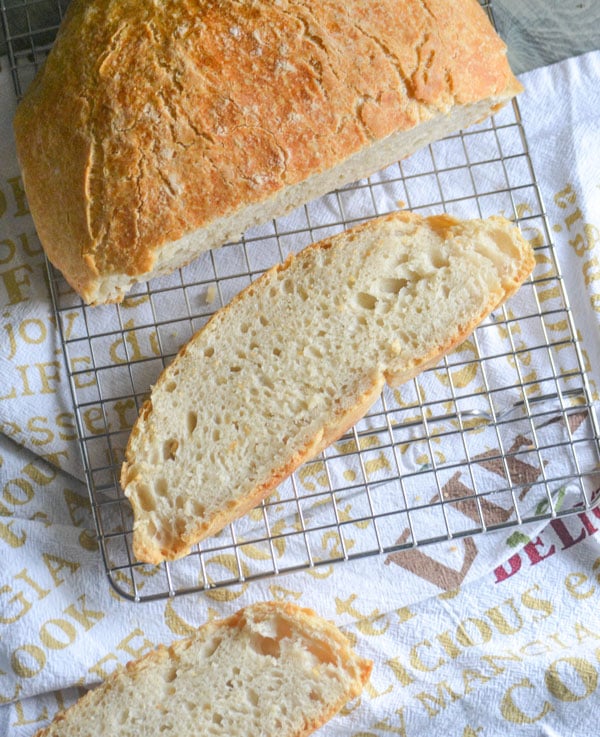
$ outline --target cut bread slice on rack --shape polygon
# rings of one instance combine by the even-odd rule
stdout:
[[[265,602],[247,607],[227,619],[214,621],[200,628],[197,632],[167,648],[163,646],[113,674],[99,687],[89,692],[68,710],[59,715],[51,725],[38,732],[37,737],[153,737],[191,737],[195,735],[225,735],[229,737],[261,737],[266,734],[284,737],[302,737],[310,734],[335,715],[347,702],[360,694],[370,675],[372,663],[354,653],[345,637],[335,626],[309,610],[285,603]]]
[[[501,217],[461,222],[445,214],[427,218],[400,212],[373,220],[311,246],[262,275],[215,315],[183,348],[158,379],[130,435],[120,481],[134,512],[133,551],[139,561],[154,563],[184,556],[196,543],[254,507],[299,466],[336,440],[365,414],[378,397],[385,383],[395,387],[440,361],[443,355],[464,340],[491,311],[516,291],[535,266],[532,248],[513,224]]]

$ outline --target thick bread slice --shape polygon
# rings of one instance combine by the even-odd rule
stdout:
[[[99,687],[89,692],[49,726],[38,732],[37,737],[193,737],[201,735],[232,737],[300,737],[311,734],[333,716],[351,699],[359,695],[371,672],[372,663],[356,655],[339,629],[310,611],[291,604],[267,602],[247,607],[231,617],[205,625],[193,635],[167,648],[163,646],[112,675]]]
[[[214,3],[207,0],[73,0],[48,59],[18,107],[14,123],[18,155],[31,211],[46,254],[88,304],[120,300],[134,284],[182,266],[203,251],[239,238],[249,227],[281,215],[304,202],[377,171],[433,141],[487,117],[522,90],[507,63],[505,48],[477,0],[305,0],[223,0]]]
[[[460,222],[446,215],[427,218],[396,212],[311,246],[267,272],[220,311],[183,347],[172,364],[161,374],[130,435],[120,481],[135,513],[133,549],[137,559],[153,563],[186,555],[192,545],[259,503],[272,489],[300,465],[338,438],[370,408],[386,382],[394,387],[439,361],[445,353],[465,339],[485,316],[516,290],[535,265],[531,247],[512,224],[502,218]]]

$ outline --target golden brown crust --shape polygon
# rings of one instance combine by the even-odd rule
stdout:
[[[19,106],[15,120],[17,148],[30,205],[42,243],[49,256],[84,299],[93,300],[99,280],[111,274],[141,275],[152,270],[158,248],[252,203],[265,201],[277,192],[332,167],[373,142],[458,106],[489,98],[507,100],[522,89],[508,66],[504,45],[493,30],[477,0],[381,0],[344,0],[270,3],[263,0],[166,0],[160,4],[137,0],[74,0],[45,66]]]

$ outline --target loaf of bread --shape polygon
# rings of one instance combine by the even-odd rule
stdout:
[[[386,383],[394,387],[438,362],[445,353],[464,340],[482,319],[516,290],[535,265],[531,247],[514,226],[503,218],[460,222],[446,215],[427,218],[395,212],[310,246],[267,272],[214,315],[161,374],[130,435],[120,481],[134,511],[133,550],[138,560],[155,563],[187,554],[191,546],[258,504],[284,478],[343,434],[366,413]]]
[[[37,737],[193,737],[204,735],[214,737],[302,737],[310,734],[331,718],[350,700],[360,694],[370,675],[372,664],[352,651],[347,640],[337,628],[311,611],[291,604],[266,602],[247,607],[229,618],[207,624],[191,636],[167,648],[163,646],[113,674],[99,687],[89,692],[72,707],[58,716],[52,724],[38,732]]]
[[[278,216],[341,185],[370,175],[433,141],[489,116],[522,89],[508,66],[505,48],[477,0],[319,0],[270,2],[263,0],[160,0],[72,0],[49,57],[17,108],[14,126],[24,185],[38,233],[48,257],[88,304],[119,301],[135,283],[175,270],[205,250],[237,239],[250,227]]]

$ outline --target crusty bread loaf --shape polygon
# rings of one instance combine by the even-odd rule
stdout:
[[[137,559],[153,563],[186,555],[192,545],[259,503],[273,488],[300,465],[338,438],[370,408],[386,382],[393,386],[412,378],[462,341],[488,313],[514,292],[534,267],[532,249],[512,224],[502,218],[460,222],[446,215],[427,218],[395,212],[313,245],[267,272],[211,318],[161,374],[130,435],[120,481],[134,511],[133,549]]]
[[[88,304],[120,300],[134,284],[182,266],[203,251],[239,238],[249,227],[278,216],[345,183],[358,180],[406,156],[430,142],[487,117],[522,90],[509,67],[504,47],[477,0],[320,0],[268,2],[264,0],[161,0],[72,0],[51,54],[17,109],[15,120],[17,150],[32,215],[47,255]]]
[[[207,624],[191,636],[167,648],[163,646],[112,675],[99,687],[90,692],[38,733],[37,737],[191,737],[203,735],[231,737],[300,737],[310,734],[332,717],[351,699],[359,695],[371,672],[372,664],[352,651],[347,640],[337,628],[311,611],[291,604],[267,602],[247,607],[229,618]]]

